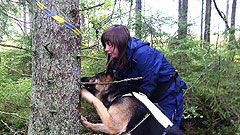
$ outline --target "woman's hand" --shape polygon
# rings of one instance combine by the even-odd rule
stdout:
[[[84,88],[80,90],[81,94],[81,97],[88,101],[89,103],[93,104],[93,101],[97,98],[87,90]]]

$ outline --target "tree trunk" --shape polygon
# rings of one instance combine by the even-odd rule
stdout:
[[[204,41],[208,43],[210,43],[210,28],[211,22],[210,24],[211,20],[211,6],[212,0],[206,0],[206,5],[205,20],[205,26],[204,37]]]
[[[202,0],[201,9],[201,23],[200,28],[201,26],[200,39],[201,42],[200,45],[203,49],[203,41],[202,43],[203,37],[203,25],[204,19],[203,21],[204,9],[204,0]]]
[[[237,0],[233,0],[232,7],[231,21],[231,25],[229,33],[229,43],[235,44],[234,43],[236,42],[235,35],[235,22],[236,12],[236,8]]]
[[[26,3],[27,1],[26,0],[22,0],[23,12],[23,33],[26,34],[27,34],[27,7]]]
[[[178,38],[181,39],[186,37],[187,35],[187,28],[188,24],[187,24],[188,8],[188,0],[179,0],[179,5],[178,9],[179,7],[178,12],[179,12],[178,15]]]
[[[229,12],[229,0],[227,0],[226,7],[226,19],[228,22]],[[228,28],[226,26],[225,31],[228,31]]]
[[[140,0],[136,0],[136,5],[135,12],[136,16],[135,14],[136,19],[135,20],[135,37],[140,38],[142,37],[142,17],[141,13],[142,7],[142,1]]]
[[[67,135],[80,134],[80,129],[79,112],[77,108],[79,100],[80,83],[80,62],[77,57],[80,52],[80,38],[76,36],[73,32],[62,25],[57,23],[37,7],[33,7],[37,10],[35,13],[33,23],[33,43],[32,78],[31,105],[31,111],[28,132],[29,135],[35,135],[39,134],[48,135]],[[45,0],[43,4],[50,10],[67,20],[71,20],[71,23],[76,26],[79,18],[79,0]]]
[[[226,13],[224,14],[226,14],[225,18],[227,21],[228,23],[229,13],[229,0],[227,0],[226,5]],[[225,26],[224,36],[224,40],[227,41],[228,39],[228,33],[229,29],[228,24]]]

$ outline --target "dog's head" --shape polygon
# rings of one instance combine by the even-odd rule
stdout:
[[[100,98],[101,95],[109,88],[110,84],[111,83],[108,83],[113,81],[113,74],[108,72],[102,72],[92,77],[85,77],[81,78],[81,82],[86,82],[89,84],[83,84],[84,88],[85,88],[94,95],[98,98]]]

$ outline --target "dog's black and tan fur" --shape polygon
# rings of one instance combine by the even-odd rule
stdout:
[[[137,87],[126,83],[116,83],[114,84],[102,84],[86,85],[81,91],[81,96],[89,102],[93,104],[96,109],[99,116],[102,122],[103,123],[94,123],[88,122],[83,116],[81,119],[82,124],[86,127],[92,129],[90,130],[99,131],[108,134],[114,134],[112,135],[118,134],[141,135],[162,135],[164,130],[163,126],[157,122],[153,116],[151,115],[148,116],[149,112],[144,106],[143,104],[138,101],[135,97],[131,96],[123,96],[133,91],[139,91]],[[110,82],[114,80],[111,74],[102,73],[94,77],[88,78],[82,78],[82,82]],[[171,128],[168,133],[169,134],[178,135],[182,135],[181,130],[175,128]]]

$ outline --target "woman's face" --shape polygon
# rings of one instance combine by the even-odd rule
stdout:
[[[104,44],[106,44],[105,51],[105,52],[111,56],[113,58],[117,58],[119,54],[119,50],[115,47],[114,46],[112,43],[108,42],[106,43]]]

